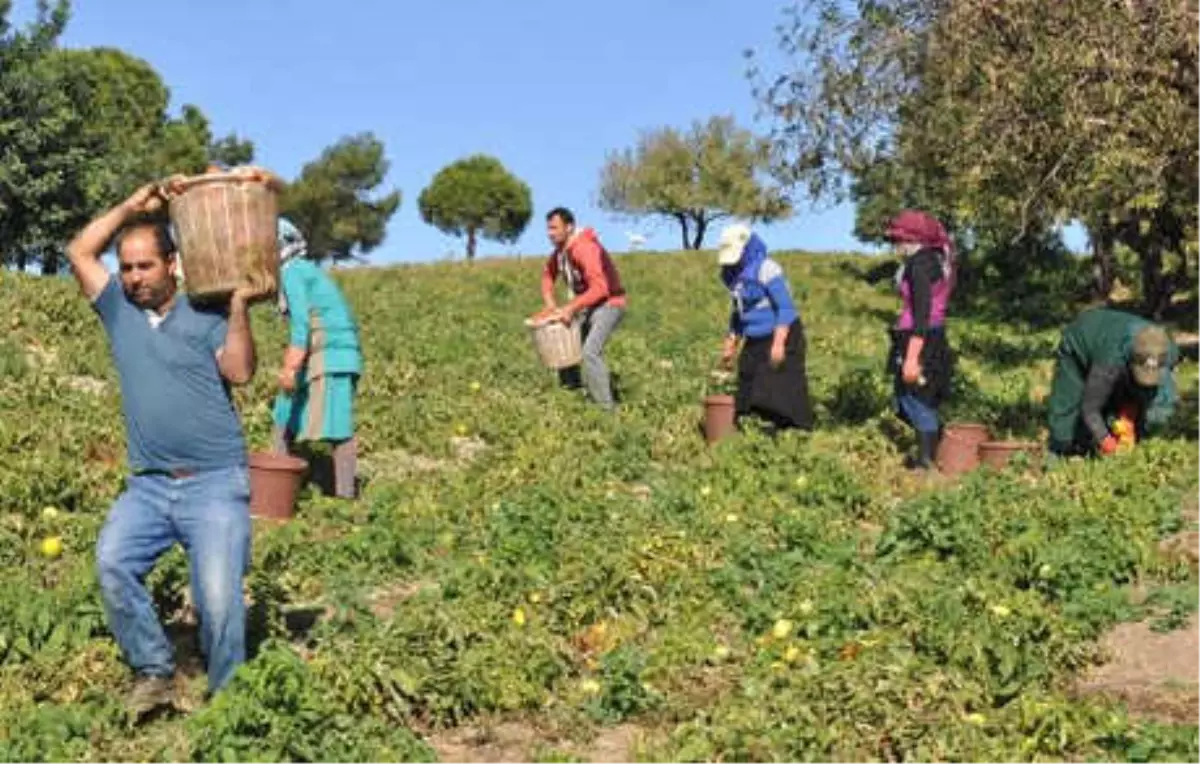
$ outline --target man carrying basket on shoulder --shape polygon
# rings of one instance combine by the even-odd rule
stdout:
[[[589,395],[603,410],[611,411],[615,407],[611,376],[604,359],[604,349],[611,335],[623,319],[626,308],[626,296],[614,263],[591,227],[576,231],[575,217],[567,208],[557,207],[547,214],[547,234],[555,250],[547,257],[542,276],[542,291],[544,309],[533,317],[533,321],[557,320],[569,325],[580,321],[583,340],[582,363],[583,380]],[[566,282],[574,298],[562,307],[557,306],[554,290],[559,274]],[[561,375],[564,383],[573,384],[579,369],[570,369]]]
[[[245,615],[242,582],[250,561],[250,491],[246,447],[229,386],[247,384],[255,374],[256,358],[247,307],[263,295],[247,287],[234,292],[226,309],[206,310],[191,304],[176,284],[178,257],[163,215],[166,200],[162,189],[149,184],[87,225],[66,249],[75,276],[105,330],[119,378],[131,474],[105,521],[96,550],[100,586],[109,627],[136,677],[127,705],[135,719],[173,702],[174,648],[162,629],[144,581],[158,559],[178,542],[186,551],[191,571],[192,596],[200,617],[200,643],[205,656],[210,693],[224,686],[245,658]],[[99,259],[111,242],[115,242],[120,272],[112,276]]]

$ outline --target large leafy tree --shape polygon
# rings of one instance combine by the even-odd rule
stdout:
[[[281,201],[281,212],[292,220],[307,236],[310,257],[340,261],[358,259],[381,244],[385,237],[387,223],[401,203],[401,194],[397,189],[378,197],[371,196],[383,183],[389,167],[383,143],[369,132],[343,138],[323,151],[320,156],[303,167],[298,178],[285,189]]]
[[[75,225],[81,225],[89,216],[121,199],[142,182],[175,173],[198,173],[213,159],[240,165],[253,159],[253,143],[231,135],[214,140],[209,122],[197,106],[185,105],[177,118],[168,115],[169,91],[155,70],[147,63],[115,48],[56,49],[46,57],[45,68],[69,99],[78,122],[72,141],[88,155],[82,182],[82,202]],[[42,260],[43,271],[53,272],[58,267],[54,249]]]
[[[175,172],[198,172],[214,157],[245,162],[253,156],[253,145],[234,136],[214,140],[207,120],[197,107],[185,106],[179,118],[168,116],[169,93],[157,73],[145,62],[113,48],[68,50],[55,47],[67,20],[68,3],[40,3],[33,23],[19,31],[6,23],[10,3],[0,3],[0,243],[0,259],[20,269],[37,262],[45,274],[59,271],[63,243],[95,213],[119,200],[141,182]]]
[[[466,238],[466,257],[471,261],[476,254],[478,238],[510,243],[520,238],[532,216],[532,195],[529,186],[508,171],[498,159],[484,155],[473,155],[457,161],[440,170],[419,196],[418,205],[423,221],[450,235]]]
[[[90,211],[117,197],[155,169],[155,151],[167,120],[168,91],[158,74],[148,63],[111,48],[63,49],[51,51],[45,59],[45,71],[67,96],[78,120],[73,140],[94,159],[89,165],[85,185],[86,205]]]
[[[196,105],[184,105],[177,117],[168,113],[169,91],[155,70],[146,62],[113,48],[60,49],[55,46],[68,20],[68,2],[39,2],[34,20],[22,30],[8,24],[11,3],[0,0],[0,262],[22,269],[36,262],[45,274],[59,271],[62,245],[97,212],[117,202],[139,184],[175,173],[199,173],[213,160],[236,166],[253,161],[254,144],[234,134],[215,138],[208,119]],[[309,235],[314,253],[342,260],[372,249],[382,241],[387,221],[401,202],[397,191],[374,201],[364,196],[380,184],[387,170],[382,144],[367,134],[344,139],[307,166],[285,193],[282,206]]]
[[[639,218],[657,216],[676,222],[680,227],[683,248],[700,249],[709,226],[721,219],[734,216],[767,222],[784,218],[791,214],[791,206],[781,190],[766,177],[770,164],[770,146],[766,141],[737,126],[731,117],[714,117],[705,122],[696,122],[685,132],[670,127],[644,132],[634,147],[610,153],[601,175],[599,202],[603,209]]]
[[[878,237],[883,217],[902,203],[920,203],[1011,259],[1033,256],[1039,249],[1014,245],[1039,238],[1067,221],[1081,220],[1092,233],[1098,286],[1104,294],[1111,287],[1115,247],[1126,247],[1138,257],[1146,312],[1159,313],[1175,291],[1194,282],[1197,146],[1196,3],[1192,0],[1086,0],[983,2],[976,0],[807,0],[791,5],[779,42],[798,64],[773,78],[752,67],[759,101],[777,119],[774,134],[778,174],[806,188],[813,200],[840,200],[850,194],[859,204],[859,234]]]
[[[80,123],[66,94],[56,87],[43,62],[67,23],[69,5],[63,0],[53,6],[39,1],[35,19],[26,27],[18,30],[8,21],[12,3],[0,0],[0,259],[23,268],[31,253],[50,248],[73,218],[73,210],[81,203],[81,179],[88,158],[73,140]]]

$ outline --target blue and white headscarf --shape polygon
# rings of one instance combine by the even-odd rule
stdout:
[[[282,216],[277,219],[277,243],[281,263],[286,262],[297,256],[305,257],[307,253],[307,243],[302,233],[290,220]]]
[[[280,216],[277,222],[277,246],[282,270],[292,259],[303,258],[307,256],[307,243],[302,233],[291,221],[284,217]],[[285,293],[281,284],[278,293],[278,303],[280,312],[287,315],[288,309]]]

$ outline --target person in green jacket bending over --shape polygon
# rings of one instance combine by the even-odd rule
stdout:
[[[333,444],[334,494],[342,499],[355,497],[357,449],[354,434],[353,401],[363,364],[356,322],[339,288],[317,264],[307,258],[307,244],[301,232],[282,216],[277,224],[281,279],[279,309],[289,320],[289,342],[278,377],[279,392],[274,405],[275,449],[281,453],[289,453],[296,441],[323,441]]]
[[[1170,418],[1176,402],[1176,393],[1172,369],[1179,360],[1179,350],[1163,328],[1132,314],[1106,308],[1086,310],[1064,330],[1057,354],[1056,368],[1049,400],[1050,451],[1058,455],[1113,454],[1126,439],[1139,440],[1151,429],[1164,423]]]

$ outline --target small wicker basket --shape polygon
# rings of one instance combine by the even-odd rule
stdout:
[[[526,320],[526,325],[530,330],[532,341],[543,364],[548,368],[557,370],[579,365],[582,359],[582,342],[580,325],[576,322],[568,326],[557,320],[544,320],[540,321]]]
[[[277,295],[279,279],[279,261],[277,247],[277,228],[278,206],[277,193],[269,183],[256,177],[235,173],[211,173],[182,179],[173,184],[175,193],[169,203],[169,212],[185,274],[184,288],[189,296],[198,301],[213,301],[225,299],[238,287],[252,287],[263,299]]]

